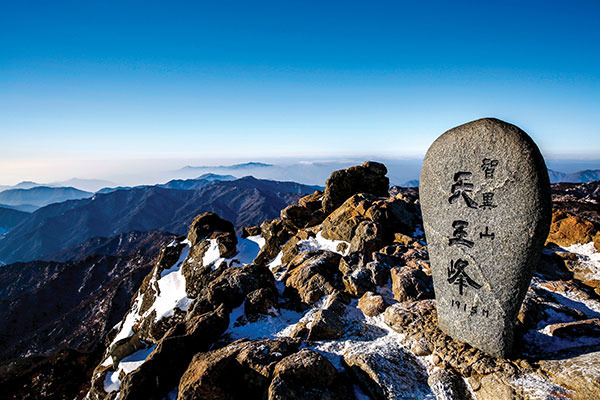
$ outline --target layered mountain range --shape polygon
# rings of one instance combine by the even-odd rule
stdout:
[[[246,178],[187,191],[194,194],[184,204],[203,201],[210,205],[185,218],[188,213],[167,211],[174,236],[159,231],[133,232],[95,237],[52,253],[56,261],[33,261],[0,267],[0,314],[7,324],[1,332],[0,392],[7,398],[170,399],[436,399],[592,399],[600,392],[600,213],[600,182],[553,184],[554,211],[551,230],[542,258],[519,315],[517,343],[510,359],[494,358],[448,336],[438,329],[426,242],[422,232],[417,188],[391,187],[382,164],[369,162],[332,173],[323,190]],[[163,212],[162,191],[185,191],[153,187],[120,190],[95,197],[110,196],[101,206],[114,205],[117,215],[85,220],[71,229],[83,229],[102,219],[125,230],[141,220],[135,216]],[[69,224],[74,221],[69,207],[48,214]],[[79,201],[86,217],[92,214],[94,198]],[[116,210],[120,203],[135,210]],[[27,232],[37,238],[32,224]],[[6,235],[19,230],[24,221]]]
[[[290,182],[268,181],[247,177],[232,181],[189,180],[185,181],[173,181],[166,185],[125,188],[107,193],[98,193],[89,198],[51,204],[32,213],[11,228],[0,240],[0,260],[6,264],[19,261],[44,260],[55,260],[54,254],[97,236],[108,237],[121,233],[133,231],[147,231],[155,229],[183,235],[194,216],[201,212],[211,211],[216,212],[234,222],[237,227],[253,225],[278,214],[280,209],[318,188]]]

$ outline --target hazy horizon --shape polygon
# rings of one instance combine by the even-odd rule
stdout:
[[[73,177],[106,177],[181,167],[170,160],[181,159],[210,164],[212,160],[262,160],[272,158],[361,158],[365,154],[378,158],[421,157],[438,136],[450,128],[483,117],[496,117],[519,126],[533,138],[546,157],[597,158],[600,153],[600,50],[596,16],[600,14],[600,3],[584,1],[571,2],[567,13],[560,3],[507,1],[501,4],[433,1],[426,3],[383,2],[376,4],[337,2],[274,2],[221,4],[182,1],[175,4],[106,1],[98,3],[24,1],[3,3],[0,7],[0,164],[0,183],[9,184],[24,180],[61,180]]]
[[[286,168],[294,169],[295,165],[319,165],[320,174],[313,180],[309,177],[297,180],[302,183],[320,185],[324,184],[324,174],[328,171],[343,168],[370,160],[384,163],[389,169],[395,184],[399,184],[417,179],[423,158],[422,156],[395,158],[389,158],[366,155],[361,156],[332,158],[285,157],[201,159],[164,159],[110,160],[70,160],[57,165],[51,160],[46,160],[48,164],[37,168],[28,174],[23,174],[12,165],[15,174],[12,179],[0,180],[0,186],[11,186],[23,182],[30,181],[40,184],[50,184],[67,181],[72,179],[101,180],[109,181],[114,186],[130,186],[165,183],[173,179],[191,179],[203,174],[182,170],[186,167],[206,167],[207,172],[229,174],[239,177],[258,174],[231,171],[218,168],[253,162],[270,164],[281,168],[280,178],[275,171],[268,175],[266,179],[289,180],[289,173],[284,172]],[[600,158],[580,159],[556,157],[546,157],[547,167],[558,172],[571,173],[589,169],[600,169]]]

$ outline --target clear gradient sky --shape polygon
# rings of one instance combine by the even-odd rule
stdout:
[[[91,171],[73,171],[71,176],[100,172],[108,159],[114,165],[133,159],[186,159],[211,160],[231,158],[254,160],[273,156],[320,157],[377,154],[388,157],[422,155],[433,140],[450,127],[489,115],[517,124],[534,138],[546,156],[600,158],[600,0],[467,2],[459,1],[275,1],[271,2],[91,1],[0,1],[0,184],[51,176],[53,171],[87,164]]]

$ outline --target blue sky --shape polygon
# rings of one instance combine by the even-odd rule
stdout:
[[[192,159],[200,161],[283,157],[330,158],[368,154],[389,157],[422,156],[431,142],[448,128],[485,116],[494,116],[516,124],[531,134],[547,157],[600,158],[600,1],[418,2],[391,1],[347,2],[302,1],[246,2],[58,1],[54,2],[0,1],[0,182],[68,173],[71,166],[89,164],[85,173],[101,175],[107,159],[115,165],[131,159]]]

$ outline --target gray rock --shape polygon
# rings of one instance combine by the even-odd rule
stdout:
[[[455,128],[443,134],[432,145],[426,154],[421,173],[420,199],[434,285],[440,328],[456,339],[466,342],[494,356],[505,357],[509,355],[513,342],[515,321],[549,230],[551,215],[550,187],[545,163],[536,145],[528,135],[517,127],[496,119],[481,119]]]

